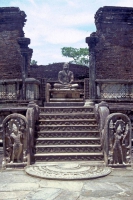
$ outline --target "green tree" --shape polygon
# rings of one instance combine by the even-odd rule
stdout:
[[[37,65],[37,61],[33,60],[31,60],[30,65]]]
[[[63,56],[72,58],[73,60],[69,62],[83,65],[87,65],[88,67],[89,61],[89,56],[88,58],[89,51],[88,53],[88,48],[78,48],[80,49],[69,47],[64,47],[61,49],[62,53]]]

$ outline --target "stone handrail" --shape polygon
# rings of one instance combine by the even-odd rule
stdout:
[[[35,101],[33,101],[28,104],[28,108],[26,114],[26,118],[28,123],[29,131],[29,140],[28,144],[29,148],[30,160],[30,165],[33,161],[33,158],[35,150],[34,144],[35,132],[35,125],[38,120],[39,116],[39,109],[38,105],[33,102]]]
[[[107,103],[103,101],[101,103],[97,104],[95,104],[94,109],[95,117],[97,121],[99,128],[100,134],[100,138],[102,147],[103,149],[104,137],[104,128],[107,116],[110,114],[109,107]]]

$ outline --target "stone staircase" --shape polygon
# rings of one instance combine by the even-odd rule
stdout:
[[[93,107],[87,107],[79,106],[75,107],[65,106],[60,107],[40,107],[39,122],[37,129],[37,135],[35,147],[36,148],[36,152],[34,156],[36,162],[55,161],[103,161],[103,155],[101,150],[100,137],[97,124],[95,118],[93,111]]]

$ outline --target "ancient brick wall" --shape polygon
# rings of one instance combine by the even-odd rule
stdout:
[[[43,65],[39,65],[41,66],[35,65],[30,67],[30,72],[29,76],[32,77],[39,79],[37,78],[43,78],[48,80],[49,81],[57,81],[58,79],[58,72],[62,70],[63,68],[63,64],[65,63],[53,63],[55,64],[50,64],[45,66]],[[73,64],[69,64],[69,68],[72,72],[73,70],[75,80],[83,80],[85,78],[89,78],[89,68],[86,66],[79,65]]]
[[[133,79],[133,8],[117,7],[110,7],[106,6],[104,7],[99,9],[95,15],[96,33],[92,35],[94,36],[95,34],[96,41],[95,39],[95,44],[90,44],[90,50],[91,52],[92,50],[95,55],[95,61],[96,79],[124,79],[126,80]]]
[[[23,30],[24,22],[26,21],[26,17],[25,13],[18,8],[16,7],[2,7],[4,8],[0,8],[0,79],[5,79],[22,78],[21,72],[23,67],[23,58],[21,50],[22,50],[22,44],[21,46],[18,42],[18,39],[23,38],[24,38],[24,34]]]

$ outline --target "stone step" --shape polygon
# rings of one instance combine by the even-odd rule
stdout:
[[[66,119],[68,120],[64,119],[59,119],[61,120],[57,119],[58,120],[53,120],[45,119],[47,120],[41,119],[40,118],[39,122],[56,122],[54,121],[59,122],[65,122],[63,121],[67,122],[65,121],[72,122],[83,122],[81,121],[87,122],[85,121],[89,122],[87,121],[92,122],[96,122],[96,119]]]
[[[80,126],[84,125],[88,125],[92,126],[90,125],[96,125],[97,127],[97,123],[95,119],[80,119],[74,120],[76,119],[71,119],[67,120],[69,119],[65,120],[66,119],[60,120],[46,120],[42,119],[44,120],[39,120],[40,124],[38,125],[53,125],[51,126],[56,125],[82,125]]]
[[[42,112],[45,113],[51,113],[49,114],[56,113],[60,113],[58,114],[65,113],[69,113],[67,114],[72,113],[81,113],[79,114],[84,113],[92,113],[93,111],[93,107],[71,107],[73,108],[69,107],[39,107],[39,110],[41,114]]]
[[[36,162],[49,161],[59,161],[57,162],[62,161],[102,161],[103,159],[103,155],[100,151],[100,153],[79,153],[75,152],[77,153],[45,153],[35,154],[34,157]]]
[[[36,141],[36,145],[83,145],[96,144],[94,145],[99,144],[100,146],[100,138],[81,138],[75,137],[77,138],[37,138]]]
[[[70,119],[76,119],[74,120],[79,119],[88,119],[88,120],[90,119],[95,120],[95,116],[94,113],[83,113],[85,114],[81,113],[61,113],[63,114],[58,113],[54,114],[56,113],[48,113],[50,114],[46,113],[40,113],[39,116],[39,120],[47,120],[45,119],[50,120],[59,120],[63,119],[61,120],[65,119],[63,120]]]
[[[93,161],[103,161],[103,155],[101,151],[101,145],[99,129],[96,121],[92,106],[88,107],[79,106],[75,106],[71,107],[64,104],[61,108],[58,103],[58,107],[44,107],[39,109],[40,111],[38,125],[36,126],[37,134],[36,144],[35,149],[36,147],[35,162],[60,161],[76,161],[80,160]]]
[[[37,135],[38,135],[39,138],[45,138],[43,139],[48,138],[56,138],[60,137],[62,138],[69,137],[73,138],[74,137],[78,137],[82,138],[87,137],[91,138],[95,137],[99,137],[99,131],[38,131]]]
[[[82,102],[85,100],[82,98],[50,98],[50,102],[62,102],[60,103],[65,102]]]
[[[72,107],[83,107],[84,106],[84,102],[60,102],[62,103],[58,102],[45,102],[44,105],[44,107],[62,107],[60,106],[65,107],[69,107],[67,106]]]
[[[4,147],[0,146],[0,155],[3,154],[3,148]]]
[[[98,131],[98,126],[96,125],[85,125],[87,126],[79,125],[57,125],[59,126],[55,125],[50,126],[52,125],[38,125],[38,126],[37,128],[41,131]]]
[[[36,145],[36,153],[66,153],[66,152],[70,153],[74,152],[77,153],[75,152],[79,153],[82,152],[84,153],[91,152],[89,153],[94,152],[100,152],[101,150],[101,145]]]

